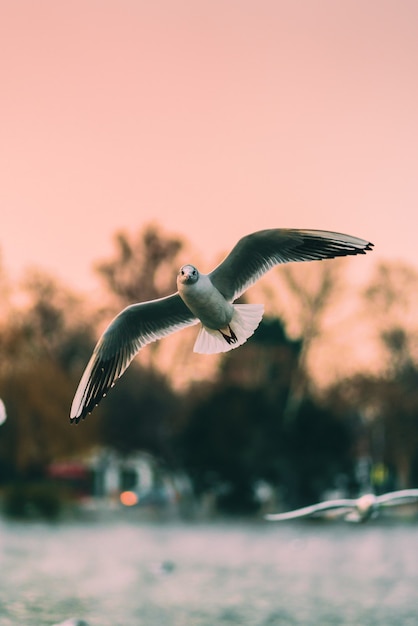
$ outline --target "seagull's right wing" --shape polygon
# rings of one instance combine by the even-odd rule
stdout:
[[[126,308],[114,318],[97,343],[91,358],[82,376],[73,401],[70,414],[70,420],[77,423],[92,411],[126,369],[138,351],[145,345],[198,322],[177,293],[170,296],[156,300],[132,305]]]
[[[356,500],[350,499],[336,499],[315,504],[291,511],[283,513],[269,514],[265,515],[265,519],[269,521],[282,521],[304,517],[310,517],[323,512],[339,509],[355,508]]]

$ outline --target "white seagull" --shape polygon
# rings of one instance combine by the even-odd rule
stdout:
[[[88,626],[87,622],[81,619],[71,618],[62,622],[52,625],[55,626]]]
[[[264,308],[262,304],[234,304],[232,303],[264,274],[276,265],[286,262],[320,260],[351,255],[364,254],[374,246],[371,242],[349,235],[320,230],[278,229],[266,229],[241,238],[225,259],[209,274],[201,274],[195,266],[188,264],[181,267],[177,277],[177,292],[163,298],[130,305],[116,316],[101,336],[82,376],[71,407],[70,420],[77,423],[92,411],[126,369],[139,350],[147,344],[184,328],[201,322],[201,326],[194,348],[195,352],[208,354],[228,351],[241,345],[254,333],[262,318]]]
[[[405,489],[375,496],[373,493],[367,493],[355,499],[337,499],[322,502],[291,511],[282,513],[266,514],[265,519],[269,521],[285,521],[299,518],[314,517],[319,516],[331,511],[342,512],[346,521],[355,522],[362,522],[377,516],[380,508],[398,506],[404,504],[418,502],[418,489]]]

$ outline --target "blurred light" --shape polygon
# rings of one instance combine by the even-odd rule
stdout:
[[[120,494],[120,500],[123,505],[128,506],[133,506],[137,504],[138,502],[138,497],[134,492],[130,491],[125,491]]]

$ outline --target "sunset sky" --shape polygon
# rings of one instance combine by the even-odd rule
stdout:
[[[402,260],[418,266],[417,223],[418,193],[418,2],[412,0],[163,0],[0,0],[0,200],[1,212],[0,249],[6,270],[16,278],[32,264],[48,270],[71,286],[88,289],[95,281],[91,264],[112,254],[112,235],[119,229],[135,231],[152,221],[161,225],[164,231],[184,236],[207,262],[204,272],[245,233],[268,227],[303,227],[342,231],[374,241],[376,248],[370,259],[353,259],[360,271],[379,260]]]

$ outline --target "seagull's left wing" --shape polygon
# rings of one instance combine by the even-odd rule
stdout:
[[[131,305],[126,308],[114,318],[99,340],[81,379],[72,404],[70,415],[70,420],[77,423],[92,411],[126,369],[138,351],[147,344],[198,322],[177,293],[167,297],[147,302]]]
[[[418,501],[418,489],[406,489],[382,494],[376,497],[377,503],[382,506],[397,506],[401,504],[413,503]]]
[[[240,239],[230,253],[209,275],[212,282],[227,300],[233,301],[264,274],[278,264],[295,261],[306,261],[328,259],[342,256],[363,254],[372,249],[373,244],[365,240],[345,234],[319,230],[277,229],[267,229],[250,234]]]

